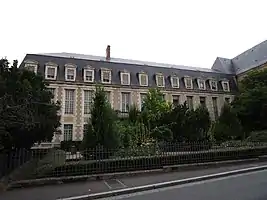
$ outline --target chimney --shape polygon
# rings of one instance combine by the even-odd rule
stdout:
[[[110,61],[111,56],[110,55],[110,45],[108,45],[106,49],[106,61]]]

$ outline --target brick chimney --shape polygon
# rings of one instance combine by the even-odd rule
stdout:
[[[111,58],[110,53],[110,45],[108,45],[106,49],[106,60],[109,61],[110,61]]]

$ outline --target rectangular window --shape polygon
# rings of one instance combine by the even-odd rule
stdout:
[[[192,80],[191,78],[185,78],[185,85],[186,89],[193,89],[193,85]]]
[[[106,97],[108,102],[111,103],[111,92],[109,91],[105,91]]]
[[[180,104],[180,100],[179,102],[180,98],[180,96],[178,95],[172,95],[172,101],[173,105],[175,105],[176,106]]]
[[[205,80],[199,79],[198,81],[198,85],[200,90],[205,90],[206,89],[205,84]]]
[[[212,103],[214,112],[215,120],[217,120],[218,116],[218,108],[217,101],[217,97],[212,97]]]
[[[93,91],[88,90],[84,90],[84,114],[90,114],[93,102]]]
[[[148,86],[148,78],[147,74],[139,74],[139,81],[141,86]]]
[[[179,78],[177,77],[171,77],[171,83],[173,88],[179,88]]]
[[[206,97],[200,97],[200,105],[206,107]]]
[[[121,111],[123,112],[127,112],[129,111],[130,101],[130,93],[121,93],[121,98],[122,96],[121,103]]]
[[[193,96],[187,96],[187,105],[189,109],[193,109]]]
[[[147,94],[145,93],[140,93],[140,109],[142,109],[144,101],[145,97],[146,99]]]
[[[212,81],[210,82],[211,86],[211,90],[212,90],[216,91],[217,89],[217,81]]]
[[[29,71],[36,73],[37,71],[37,65],[29,64],[25,64],[25,68]]]
[[[111,71],[102,71],[102,83],[111,83]]]
[[[55,79],[56,73],[56,68],[54,67],[47,67],[47,75],[46,73],[47,77],[46,75],[47,79]]]
[[[67,70],[67,80],[74,80],[75,78],[75,71],[76,69],[69,68],[65,69]]]
[[[164,87],[164,76],[162,75],[158,75],[156,76],[157,80],[157,86],[160,87]]]
[[[73,124],[64,124],[64,141],[72,141],[73,135]]]
[[[85,135],[88,130],[88,124],[84,124],[83,127],[83,134]]]
[[[74,98],[75,90],[73,89],[65,89],[65,114],[74,114]]]
[[[227,92],[230,91],[229,86],[229,82],[224,81],[223,83],[222,81],[223,90]]]
[[[86,70],[85,68],[84,73],[84,81],[87,82],[93,82],[94,80],[94,70]]]
[[[128,73],[121,73],[121,84],[124,85],[130,85],[130,74]]]

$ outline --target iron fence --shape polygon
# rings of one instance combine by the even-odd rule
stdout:
[[[247,143],[239,142],[216,145],[205,142],[191,142],[189,143],[177,143],[145,144],[125,149],[126,148],[108,149],[100,146],[82,151],[75,149],[64,150],[57,148],[49,149],[17,150],[4,155],[0,155],[1,167],[1,175],[7,177],[9,182],[28,179],[32,179],[50,177],[71,176],[121,172],[139,170],[145,170],[162,168],[165,166],[185,164],[210,162],[217,161],[240,159],[257,158],[258,156],[267,155],[267,143]]]

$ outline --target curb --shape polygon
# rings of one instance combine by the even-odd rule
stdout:
[[[267,169],[267,165],[263,165],[265,166],[254,167],[237,170],[219,173],[217,174],[212,174],[199,177],[196,177],[179,180],[173,181],[154,184],[123,189],[99,193],[88,195],[78,196],[66,198],[56,199],[59,200],[88,200],[104,198],[112,197],[122,195],[128,195],[132,193],[143,192],[143,191],[152,190],[168,187],[186,184],[191,183],[208,180],[212,179],[225,177],[240,174],[258,171]]]
[[[138,176],[150,174],[167,173],[167,172],[176,171],[196,170],[199,169],[208,168],[238,164],[241,164],[257,162],[263,162],[267,160],[267,158],[263,159],[257,158],[252,158],[254,159],[234,160],[222,161],[214,162],[198,163],[178,165],[164,166],[163,168],[159,169],[148,170],[136,171],[123,172],[111,173],[92,175],[72,176],[64,177],[55,177],[39,179],[29,180],[18,181],[9,183],[6,187],[6,190],[10,190],[18,188],[22,188],[33,187],[48,185],[54,185],[74,182],[104,180],[122,177]]]

